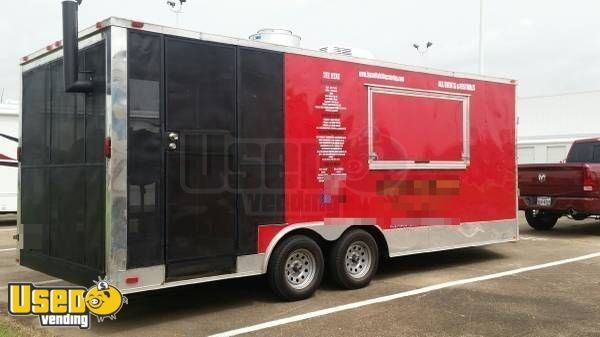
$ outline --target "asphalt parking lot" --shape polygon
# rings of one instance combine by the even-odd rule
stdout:
[[[129,296],[129,303],[119,314],[117,320],[93,324],[91,330],[83,331],[76,328],[41,331],[35,318],[10,318],[42,335],[77,336],[84,334],[103,336],[198,336],[222,333],[226,335],[250,331],[250,335],[275,336],[600,336],[600,254],[590,255],[600,252],[600,222],[593,220],[578,222],[562,219],[552,232],[534,232],[521,220],[521,242],[406,257],[389,260],[383,264],[373,283],[365,289],[350,291],[339,290],[326,281],[314,297],[304,301],[288,303],[278,301],[271,293],[265,280],[259,277],[192,286]],[[10,281],[47,281],[54,285],[64,284],[46,275],[16,266],[12,238],[16,231],[14,225],[0,226],[0,304],[2,315],[6,315],[6,283]]]

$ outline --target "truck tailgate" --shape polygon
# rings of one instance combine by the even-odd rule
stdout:
[[[519,185],[520,195],[525,196],[578,197],[586,194],[583,189],[583,177],[585,168],[585,164],[578,164],[546,164],[524,165],[519,165],[518,181]]]

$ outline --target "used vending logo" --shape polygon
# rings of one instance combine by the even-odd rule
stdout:
[[[99,278],[98,282],[94,281],[95,285],[87,289],[83,287],[37,287],[31,283],[9,283],[8,310],[11,315],[20,316],[33,315],[39,317],[41,325],[47,327],[77,327],[87,330],[90,326],[90,319],[91,315],[95,316],[100,323],[106,318],[114,320],[124,304],[127,304],[127,298],[123,296],[119,289],[110,284],[109,281]]]

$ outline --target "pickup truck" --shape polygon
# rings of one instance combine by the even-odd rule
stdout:
[[[549,230],[553,228],[560,217],[567,216],[575,220],[583,220],[591,216],[600,216],[600,138],[577,140],[572,146],[564,163],[550,164],[531,164],[519,165],[518,181],[519,187],[519,209],[525,211],[526,220],[531,227],[537,230]]]

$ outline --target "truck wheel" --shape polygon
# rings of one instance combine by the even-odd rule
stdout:
[[[355,289],[367,286],[376,272],[378,267],[379,259],[379,252],[377,244],[374,238],[367,232],[363,230],[353,230],[343,235],[335,244],[332,248],[329,254],[328,265],[329,271],[334,281],[340,286],[346,289]]]
[[[287,238],[277,245],[271,255],[268,268],[268,277],[271,288],[277,295],[286,300],[292,301],[305,299],[312,296],[321,283],[324,271],[324,259],[322,251],[318,244],[309,237],[302,235],[295,235]]]
[[[525,216],[528,223],[531,227],[537,230],[548,230],[552,229],[555,225],[560,215],[548,211],[538,210],[525,210]]]

